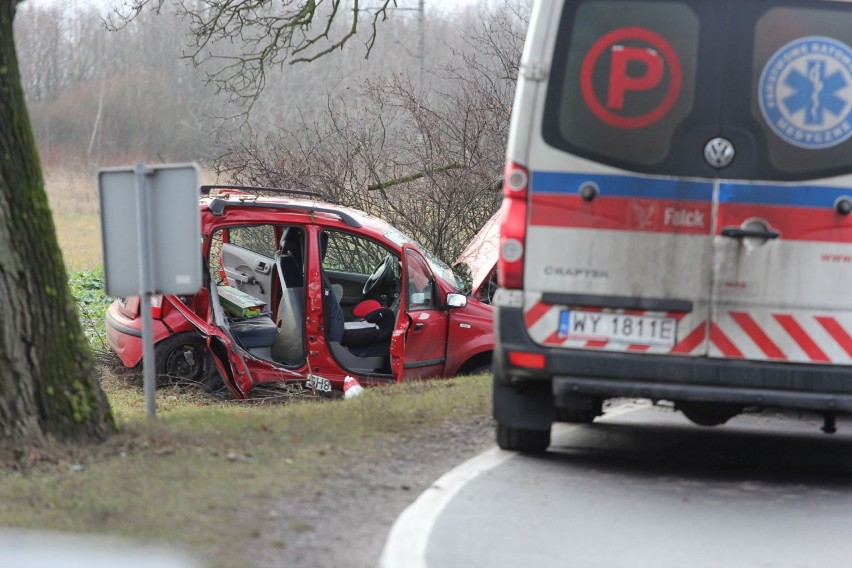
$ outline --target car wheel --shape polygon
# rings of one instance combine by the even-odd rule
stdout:
[[[193,332],[187,332],[168,337],[155,345],[155,369],[158,384],[193,383],[202,383],[206,370],[213,365],[202,338]]]
[[[540,453],[545,451],[550,444],[550,430],[530,430],[510,427],[497,422],[496,436],[498,445],[501,449],[506,450],[534,453]]]
[[[490,375],[492,372],[492,366],[489,362],[488,364],[475,367],[465,373],[468,375]]]
[[[491,361],[484,362],[468,362],[458,373],[458,375],[472,376],[475,375],[491,375],[493,370]]]

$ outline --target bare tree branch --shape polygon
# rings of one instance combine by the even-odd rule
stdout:
[[[175,0],[172,4],[167,0],[127,0],[105,20],[105,26],[112,31],[124,28],[147,8],[158,14],[170,6],[190,23],[190,34],[184,56],[195,64],[208,66],[207,77],[218,93],[227,93],[232,101],[250,109],[265,87],[268,69],[294,63],[314,61],[342,47],[359,32],[359,16],[362,11],[371,11],[369,35],[365,43],[365,57],[369,56],[378,33],[378,23],[388,19],[388,9],[396,7],[397,0],[378,0],[377,5],[362,7],[362,0]]]

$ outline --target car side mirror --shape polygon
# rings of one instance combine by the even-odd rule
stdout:
[[[467,298],[465,295],[454,293],[448,293],[446,298],[446,302],[447,306],[454,308],[459,308],[467,306]]]

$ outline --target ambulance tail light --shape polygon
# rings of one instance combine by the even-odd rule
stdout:
[[[523,286],[524,246],[526,233],[529,174],[527,169],[517,164],[509,162],[506,167],[503,184],[502,223],[501,221],[500,253],[498,261],[498,279],[500,287],[520,290]]]
[[[508,360],[510,364],[516,367],[535,369],[544,369],[546,365],[544,354],[538,353],[508,351]]]

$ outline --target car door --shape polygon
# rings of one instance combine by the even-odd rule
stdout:
[[[213,322],[209,322],[202,318],[188,306],[178,299],[171,301],[173,307],[185,317],[198,331],[206,340],[208,348],[213,356],[214,363],[225,383],[234,394],[240,398],[246,398],[253,384],[252,376],[244,358],[240,355],[241,351],[227,332],[220,327],[220,322],[226,321],[220,305],[215,299],[215,285],[211,285],[211,309]]]
[[[713,254],[714,276],[710,355],[714,357],[816,363],[852,363],[852,294],[847,293],[852,271],[852,177],[847,173],[852,165],[852,4],[841,2],[788,2],[781,5],[736,1],[729,4],[739,17],[731,19],[731,45],[738,47],[729,57],[726,88],[728,93],[719,136],[733,148],[736,166],[721,168],[716,194],[718,198]]]
[[[276,248],[275,229],[273,225],[260,225],[256,226],[236,227],[227,230],[228,240],[221,248],[221,267],[228,284],[262,301],[268,306],[272,305],[273,283],[277,275],[274,269],[275,265],[274,257]]]
[[[403,248],[403,296],[401,306],[402,313],[392,337],[390,350],[393,373],[399,382],[442,375],[445,367],[448,323],[446,310],[441,306],[440,289],[426,259],[414,248],[406,244]]]

